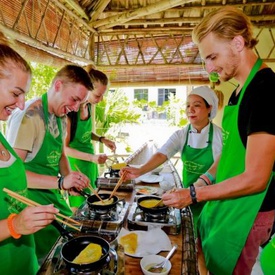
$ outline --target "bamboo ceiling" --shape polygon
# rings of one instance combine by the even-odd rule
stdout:
[[[130,86],[168,85],[208,83],[208,76],[203,69],[197,47],[193,44],[190,36],[193,28],[201,19],[208,12],[223,5],[231,5],[242,9],[251,19],[255,27],[255,33],[258,37],[260,42],[256,49],[259,56],[266,61],[271,63],[275,63],[275,28],[275,1],[254,0],[97,0],[0,0],[0,26],[6,35],[14,39],[16,49],[29,60],[60,67],[69,62],[82,65],[93,63],[97,69],[104,71],[109,77],[113,87]]]

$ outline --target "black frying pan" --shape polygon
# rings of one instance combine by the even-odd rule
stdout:
[[[139,197],[137,200],[138,207],[145,212],[148,213],[154,214],[162,212],[168,211],[168,206],[162,205],[152,208],[148,208],[141,205],[140,204],[142,201],[147,200],[161,200],[161,198],[160,197],[152,196],[141,196],[143,197]]]
[[[82,190],[78,190],[74,189],[74,190],[86,198],[86,201],[90,209],[91,210],[98,211],[105,210],[107,211],[111,209],[116,205],[119,200],[117,196],[114,196],[112,197],[113,201],[112,203],[104,205],[97,205],[93,203],[100,201],[96,195],[91,195]],[[98,194],[102,200],[107,199],[109,198],[110,194],[106,193],[100,193],[102,194]]]
[[[63,237],[70,239],[62,245],[61,252],[61,256],[64,261],[68,267],[73,268],[80,270],[88,269],[91,270],[96,270],[102,267],[106,262],[110,250],[110,246],[108,242],[104,239],[100,237],[91,235],[85,235],[74,237],[72,233],[64,229],[57,221],[53,221],[52,223],[59,231]],[[102,254],[101,258],[97,261],[92,263],[82,264],[76,264],[72,262],[79,253],[90,243],[99,244],[102,248]]]

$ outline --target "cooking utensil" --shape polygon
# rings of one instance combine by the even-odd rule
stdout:
[[[96,190],[92,188],[93,187],[89,185],[89,187],[88,187],[92,192],[93,194],[97,196],[100,201],[102,201],[103,204],[104,202],[98,194]],[[75,167],[76,168],[78,172],[82,173],[76,164]],[[75,187],[74,190],[75,191],[77,191],[78,192]]]
[[[159,206],[163,203],[163,199],[162,199],[159,201],[154,205],[151,207],[154,208]],[[172,188],[172,189],[167,191],[166,193],[168,194],[173,192],[177,189],[176,188]]]
[[[175,244],[167,255],[165,259],[165,260],[160,263],[153,266],[148,269],[149,272],[155,273],[159,272],[160,274],[163,270],[163,266],[164,267],[167,260],[169,260],[172,255],[177,248],[178,246],[176,245]]]
[[[164,205],[162,207],[162,205],[157,207],[149,208],[142,206],[140,203],[145,200],[154,200],[158,199],[161,200],[161,198],[156,196],[142,196],[143,197],[139,197],[137,200],[138,207],[146,213],[157,214],[155,213],[167,212],[168,210],[168,206]]]
[[[63,228],[58,222],[54,221],[53,220],[52,225],[54,226],[60,231],[61,236],[65,237],[68,241],[64,243],[61,249],[60,253],[62,258],[68,267],[73,268],[77,270],[95,270],[103,266],[107,260],[108,254],[109,256],[110,247],[109,243],[104,239],[100,237],[91,235],[83,235],[75,237],[72,233]],[[102,255],[99,260],[92,263],[82,264],[76,264],[72,262],[86,246],[91,243],[99,244],[102,248]]]
[[[113,196],[112,199],[113,199],[112,203],[108,202],[107,202],[104,204],[99,205],[94,203],[98,201],[98,199],[96,196],[92,195],[86,200],[88,205],[90,209],[96,211],[94,212],[104,211],[108,211],[114,207],[115,207],[118,202],[119,201],[120,201],[118,197],[117,196]],[[107,193],[101,193],[100,196],[103,200],[108,200],[110,195]]]
[[[116,160],[113,160],[111,157],[107,157],[107,159],[114,163],[118,163],[118,162],[117,158]]]
[[[124,173],[126,172],[123,172],[119,180],[113,190],[109,197],[110,200],[114,195],[117,190],[121,184],[122,184],[126,174]]]
[[[160,206],[163,204],[163,199],[160,200],[154,205],[151,207],[154,208]]]
[[[42,205],[25,197],[18,194],[17,193],[10,190],[6,188],[3,188],[3,191],[7,193],[8,195],[25,204],[29,206],[39,206]],[[57,213],[56,215],[61,217],[64,218],[72,223],[79,225],[81,225],[82,224],[77,221],[75,221],[75,220],[60,213]],[[55,217],[56,220],[78,231],[80,231],[80,229],[67,222],[63,220],[58,218],[59,217]]]
[[[114,207],[117,203],[119,200],[117,196],[113,196],[113,201],[114,202],[110,203],[105,200],[108,200],[110,196],[109,193],[102,193],[98,194],[98,195],[103,202],[104,200],[106,201],[102,204],[96,204],[94,203],[100,201],[96,195],[91,195],[82,190],[80,190],[74,189],[74,190],[86,198],[86,201],[89,207],[89,209],[96,212],[104,210],[107,211]]]

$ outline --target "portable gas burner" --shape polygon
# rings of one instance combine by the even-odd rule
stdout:
[[[75,213],[73,217],[76,220],[80,221],[82,225],[82,231],[89,233],[96,234],[110,241],[115,239],[119,233],[128,213],[129,203],[123,200],[119,200],[113,208],[107,210],[103,209],[91,210],[87,203],[84,203]]]
[[[165,211],[157,213],[146,213],[138,207],[138,205],[135,201],[132,205],[127,218],[128,226],[128,230],[147,230],[151,227],[159,226],[168,234],[175,235],[179,234],[181,230],[181,214],[179,209],[172,208],[168,208],[168,211]]]
[[[60,237],[42,265],[40,269],[37,274],[38,275],[50,274],[57,275],[77,274],[82,275],[80,274],[87,275],[120,275],[124,274],[124,251],[122,247],[118,245],[116,241],[112,243],[110,243],[110,247],[109,254],[104,264],[96,269],[91,270],[86,268],[86,269],[76,268],[68,267],[64,261],[61,256],[61,249],[63,245],[67,240],[62,237]]]
[[[81,233],[77,232],[71,232],[76,236],[84,234],[89,234],[101,237],[108,241],[111,248],[106,263],[97,270],[91,270],[81,269],[76,270],[70,267],[67,267],[60,254],[62,245],[67,241],[65,237],[60,237],[43,263],[37,275],[48,274],[61,275],[69,274],[114,275],[123,274],[124,266],[124,254],[123,249],[117,243],[116,239],[126,218],[128,212],[129,204],[123,200],[117,202],[115,207],[111,208],[108,212],[104,211],[104,213],[91,211],[91,210],[86,202],[75,212],[73,218],[81,222]]]
[[[115,186],[119,180],[120,179],[119,175],[110,176],[108,173],[104,173],[104,177],[101,177],[97,178],[97,183],[98,188],[101,188],[107,190],[113,190]],[[127,181],[122,183],[118,189],[119,190],[127,191],[131,191],[133,190],[135,185],[135,181],[133,180],[129,180]]]

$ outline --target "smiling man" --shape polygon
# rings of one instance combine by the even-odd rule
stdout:
[[[41,98],[35,98],[27,101],[23,111],[19,110],[14,111],[9,121],[8,126],[7,137],[14,149],[23,161],[26,169],[29,192],[29,197],[33,200],[43,205],[54,204],[60,211],[64,215],[69,216],[72,214],[71,210],[62,194],[61,190],[68,190],[73,194],[70,190],[73,187],[80,189],[87,187],[89,183],[89,179],[83,174],[75,171],[71,171],[63,149],[66,132],[66,116],[69,111],[78,111],[80,104],[87,99],[88,92],[94,88],[89,76],[83,68],[73,65],[67,65],[57,72],[47,93],[43,94]],[[60,234],[53,226],[49,226],[35,234],[36,248],[36,252],[39,259],[45,257]]]

